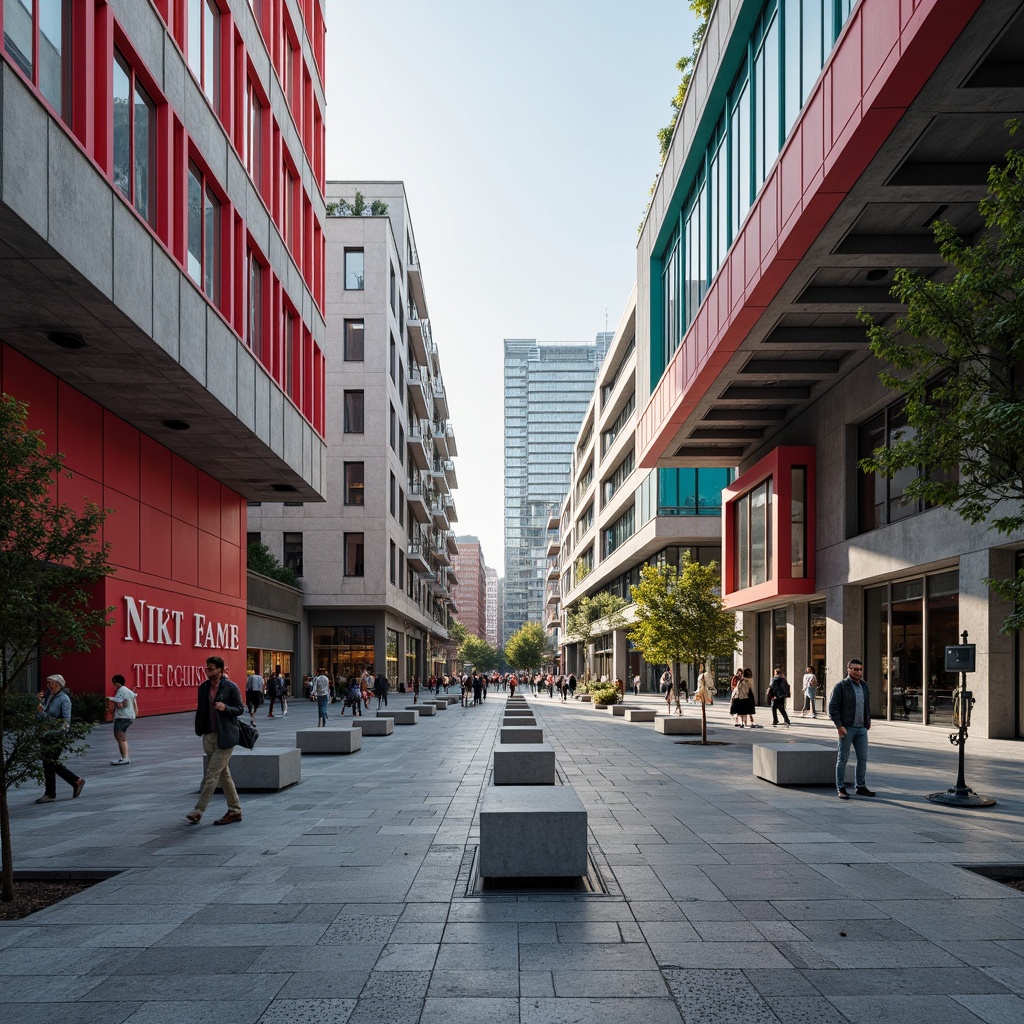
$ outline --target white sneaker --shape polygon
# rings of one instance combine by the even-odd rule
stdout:
[[[119,765],[126,765],[131,763],[130,759],[124,758],[120,758],[109,763],[114,766]]]

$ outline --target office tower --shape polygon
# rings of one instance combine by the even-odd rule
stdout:
[[[493,647],[498,647],[498,622],[497,618],[498,608],[498,578],[497,571],[487,565],[485,569],[486,583],[486,607],[485,640]]]
[[[530,339],[504,339],[505,533],[505,580],[502,634],[506,640],[526,621],[542,622],[544,614],[544,580],[547,570],[547,526],[550,515],[556,514],[568,483],[573,447],[593,391],[595,378],[613,334],[603,331],[594,342],[540,342]]]

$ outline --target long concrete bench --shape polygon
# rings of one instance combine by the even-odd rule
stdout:
[[[532,716],[528,718],[520,717],[503,717],[502,724],[503,727],[531,727],[537,725],[536,719]]]
[[[229,763],[229,769],[236,788],[241,791],[274,791],[284,789],[301,781],[301,752],[297,747],[287,748],[275,748],[267,747],[251,750],[236,746]],[[204,777],[208,766],[208,756],[203,756],[203,769]]]
[[[617,704],[607,706],[613,716],[622,718],[627,710],[643,710],[642,706],[637,705]]]
[[[520,708],[512,707],[506,707],[504,713],[506,717],[532,717],[534,712],[531,708],[527,707]]]
[[[388,718],[393,720],[396,725],[413,725],[418,724],[419,714],[418,710],[414,709],[407,709],[393,711],[383,710],[377,711],[376,718]]]
[[[377,718],[365,717],[360,719],[358,727],[361,731],[363,737],[376,736],[388,736],[393,734],[394,730],[394,720],[389,717],[379,717]]]
[[[587,703],[592,703],[592,694],[588,693],[584,693],[577,695],[576,699],[582,702]]]
[[[777,785],[835,785],[835,774],[837,754],[835,746],[796,742],[798,743],[753,744],[753,775]],[[847,782],[852,773],[854,765],[847,765]]]
[[[427,702],[433,704],[438,712],[446,711],[449,705],[448,699],[437,699]]]
[[[493,774],[493,782],[495,786],[514,785],[555,785],[555,752],[553,747],[546,743],[530,743],[522,744],[500,743],[494,749]]]
[[[336,727],[303,729],[296,732],[296,747],[304,754],[351,754],[361,749],[362,732],[358,724],[351,727]]]
[[[492,786],[485,790],[480,813],[479,874],[485,878],[504,878],[550,876],[579,877],[587,873],[587,812],[574,788],[570,786]]]
[[[626,710],[623,716],[627,722],[639,722],[641,723],[654,722],[657,716],[656,710],[642,709]]]
[[[414,708],[420,716],[434,716],[437,712],[437,708],[433,702],[415,703]]]
[[[667,715],[659,715],[654,719],[655,731],[662,734],[679,735],[701,735],[701,719],[694,717],[687,717]]]
[[[518,726],[508,727],[502,726],[500,730],[499,742],[516,744],[527,743],[543,743],[543,729],[535,726]]]

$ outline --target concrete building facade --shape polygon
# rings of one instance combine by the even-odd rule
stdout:
[[[432,337],[423,280],[404,187],[401,182],[330,182],[327,186],[327,351],[328,490],[326,503],[316,506],[289,503],[249,505],[249,531],[303,577],[304,628],[309,654],[303,672],[326,668],[333,677],[352,676],[371,666],[386,673],[394,685],[442,672],[447,662],[445,647],[452,604],[454,540],[455,436],[450,423],[438,349]],[[365,199],[365,215],[355,213],[358,191]]]
[[[489,566],[485,566],[486,613],[485,618],[485,639],[492,647],[496,648],[500,645],[498,623],[498,576],[497,571]]]
[[[192,707],[207,655],[222,655],[236,680],[245,674],[246,643],[245,499],[322,500],[326,480],[324,322],[324,22],[320,0],[294,5],[254,5],[238,0],[207,5],[174,0],[55,3],[4,3],[0,17],[0,387],[28,405],[29,427],[41,430],[50,449],[64,452],[71,475],[58,481],[57,498],[79,508],[87,500],[111,510],[103,528],[115,573],[97,590],[96,605],[114,607],[113,622],[91,654],[63,657],[59,667],[74,689],[104,692],[111,674],[120,673],[139,691],[144,715]],[[43,674],[56,667],[43,657]]]
[[[999,631],[1008,609],[984,580],[1009,576],[1022,564],[1024,540],[968,525],[947,511],[903,502],[904,479],[878,479],[859,470],[859,459],[896,438],[905,423],[898,395],[883,386],[856,313],[863,308],[890,325],[902,310],[889,294],[894,268],[908,265],[937,280],[949,273],[935,247],[930,224],[941,216],[970,240],[983,228],[976,206],[985,193],[987,170],[1012,144],[1004,123],[1024,109],[1024,84],[1010,69],[1024,62],[1024,14],[1013,0],[944,0],[799,3],[794,0],[736,0],[715,5],[638,247],[637,337],[643,341],[636,382],[642,410],[637,431],[637,463],[645,467],[687,465],[740,468],[724,502],[724,595],[743,620],[743,660],[763,686],[777,664],[794,680],[810,664],[826,688],[844,675],[848,658],[864,659],[876,716],[949,728],[956,677],[944,671],[944,646],[958,643],[963,629],[977,646],[973,730],[994,738],[1024,734],[1020,640]]]
[[[592,393],[595,377],[612,335],[601,332],[594,342],[540,342],[530,339],[504,339],[505,549],[505,585],[503,599],[503,635],[507,639],[527,621],[542,622],[544,617],[544,579],[546,571],[546,533],[549,516],[557,512],[565,490],[576,435]]]

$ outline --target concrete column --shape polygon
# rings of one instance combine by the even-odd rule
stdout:
[[[758,649],[757,630],[757,612],[740,612],[737,617],[739,626],[743,634],[740,649],[734,661],[736,667],[748,667],[756,673],[758,664],[757,653]]]
[[[858,586],[836,586],[826,590],[826,676],[828,689],[845,675],[847,661],[853,658],[863,659],[863,589]]]
[[[972,716],[971,735],[993,738],[1013,738],[1015,731],[1015,686],[1014,637],[1001,632],[1002,623],[1011,610],[1009,604],[991,591],[985,582],[986,578],[1008,578],[1014,574],[1014,551],[983,549],[961,555],[959,573],[960,604],[959,609],[959,628],[969,632],[968,643],[976,644],[976,672],[967,676],[967,684],[977,700]]]
[[[625,629],[614,629],[613,634],[613,670],[612,681],[617,678],[631,685],[631,679],[627,680],[628,668],[628,640]]]

